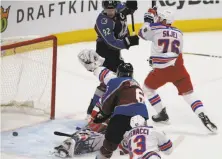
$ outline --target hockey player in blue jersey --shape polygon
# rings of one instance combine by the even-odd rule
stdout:
[[[148,113],[147,108],[144,101],[144,94],[140,86],[137,81],[133,79],[133,66],[129,63],[123,63],[118,66],[117,71],[117,75],[105,67],[98,65],[102,65],[98,62],[100,58],[94,51],[90,50],[84,50],[79,54],[79,58],[84,67],[90,71],[94,72],[94,75],[98,77],[100,81],[104,83],[107,87],[106,86],[106,91],[101,98],[99,103],[100,110],[94,119],[94,123],[101,123],[105,121],[110,118],[108,126],[105,135],[105,139],[98,155],[97,154],[97,159],[107,159],[111,158],[113,152],[117,149],[118,145],[122,140],[125,132],[131,129],[130,122],[131,118],[136,115],[141,115],[144,119],[148,119]]]
[[[98,15],[95,26],[95,30],[97,34],[96,47],[96,51],[101,57],[105,58],[103,66],[116,73],[117,68],[120,64],[124,62],[121,56],[120,50],[124,49],[129,49],[129,47],[139,44],[139,39],[137,35],[130,36],[129,31],[127,25],[127,15],[131,14],[137,10],[137,1],[126,1],[126,3],[122,3],[116,0],[102,0],[102,6],[104,10]],[[95,105],[98,100],[103,94],[105,90],[105,86],[102,82],[97,88],[86,113],[90,115]]]

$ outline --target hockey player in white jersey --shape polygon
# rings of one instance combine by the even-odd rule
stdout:
[[[171,154],[171,153],[173,149],[173,144],[170,139],[166,136],[164,132],[160,131],[158,131],[151,126],[147,126],[146,121],[139,115],[138,115],[131,118],[130,124],[132,128],[127,134],[128,134],[124,140],[128,140],[128,149],[129,151],[130,159],[161,159],[159,152],[160,151],[167,155]]]
[[[212,132],[216,132],[217,128],[209,119],[204,108],[202,101],[195,95],[189,73],[187,71],[183,63],[183,59],[182,54],[183,50],[183,34],[180,30],[176,28],[171,25],[174,20],[174,15],[170,10],[166,10],[158,12],[156,8],[150,8],[144,16],[144,24],[140,30],[139,35],[142,39],[147,40],[152,42],[151,47],[150,65],[151,65],[153,69],[148,75],[145,80],[144,85],[144,91],[148,98],[150,103],[156,111],[158,113],[152,117],[152,120],[156,122],[166,122],[169,118],[167,114],[166,109],[162,104],[160,96],[156,93],[156,89],[157,89],[169,82],[173,83],[177,89],[179,93],[190,106],[193,111],[201,120],[204,125]]]

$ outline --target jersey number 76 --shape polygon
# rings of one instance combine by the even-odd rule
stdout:
[[[170,39],[159,39],[158,42],[158,46],[163,46],[163,51],[162,51],[163,53],[172,52],[179,54],[180,52],[180,48],[179,50],[180,45],[180,41],[176,40],[173,40],[171,43]]]

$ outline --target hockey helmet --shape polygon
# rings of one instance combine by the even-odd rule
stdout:
[[[102,3],[103,10],[104,9],[115,9],[117,6],[119,2],[120,1],[114,0],[103,0]]]
[[[122,63],[118,66],[117,71],[117,76],[120,77],[133,77],[133,68],[132,64],[128,63]]]
[[[166,20],[166,24],[172,24],[174,21],[174,13],[170,10],[164,10],[162,11],[158,11],[158,16],[160,19],[160,21]]]
[[[132,128],[140,126],[146,126],[146,122],[144,118],[140,115],[135,115],[137,116],[133,116],[130,121],[130,125]]]

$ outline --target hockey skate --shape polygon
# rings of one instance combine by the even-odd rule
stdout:
[[[153,115],[152,118],[153,121],[159,123],[169,124],[169,118],[167,113],[166,112],[166,108],[163,108],[161,112],[156,115]]]
[[[216,125],[210,121],[208,117],[202,112],[203,113],[201,113],[198,115],[202,122],[208,130],[209,130],[214,133],[216,133],[217,129]]]

